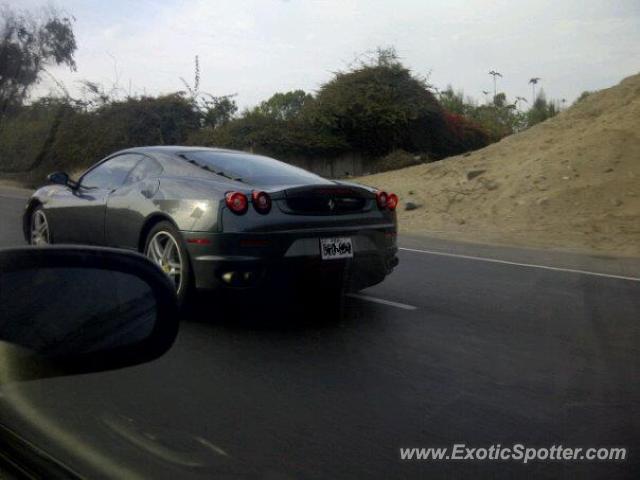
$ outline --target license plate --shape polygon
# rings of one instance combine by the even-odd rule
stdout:
[[[349,237],[336,237],[334,238],[321,238],[320,241],[321,258],[325,260],[347,258],[353,258],[353,252],[352,239]]]

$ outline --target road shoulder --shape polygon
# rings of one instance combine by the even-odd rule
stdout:
[[[480,259],[491,259],[527,265],[573,270],[579,270],[625,277],[640,277],[640,258],[609,255],[593,252],[557,249],[484,244],[448,238],[417,235],[400,235],[398,242],[400,247],[416,254],[427,254],[434,252],[464,257],[476,257]]]
[[[0,180],[0,198],[13,198],[26,199],[33,193],[33,189],[25,188],[16,183],[11,182],[4,180]]]

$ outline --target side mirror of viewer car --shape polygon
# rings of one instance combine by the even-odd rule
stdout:
[[[147,362],[164,354],[174,342],[178,328],[178,307],[174,288],[158,267],[143,256],[114,249],[83,247],[25,247],[0,250],[0,341],[11,344],[9,361],[0,365],[0,381],[10,379],[38,378],[115,369]]]

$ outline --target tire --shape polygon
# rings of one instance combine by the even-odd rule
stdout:
[[[160,266],[160,267],[174,283],[176,288],[179,306],[183,307],[192,293],[194,283],[192,270],[189,255],[182,237],[178,229],[171,223],[167,221],[162,221],[154,225],[149,232],[146,239],[143,254],[152,261]],[[178,275],[177,268],[178,260],[180,266]],[[165,254],[165,248],[169,248],[169,251]]]
[[[37,246],[47,245],[52,243],[52,236],[49,222],[42,206],[37,206],[31,213],[29,224],[29,244]]]

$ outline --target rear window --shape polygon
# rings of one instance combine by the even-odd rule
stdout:
[[[317,184],[326,183],[325,179],[308,171],[268,157],[249,154],[205,151],[185,152],[181,156],[200,165],[227,176],[251,184],[263,186],[271,186],[287,184]]]

